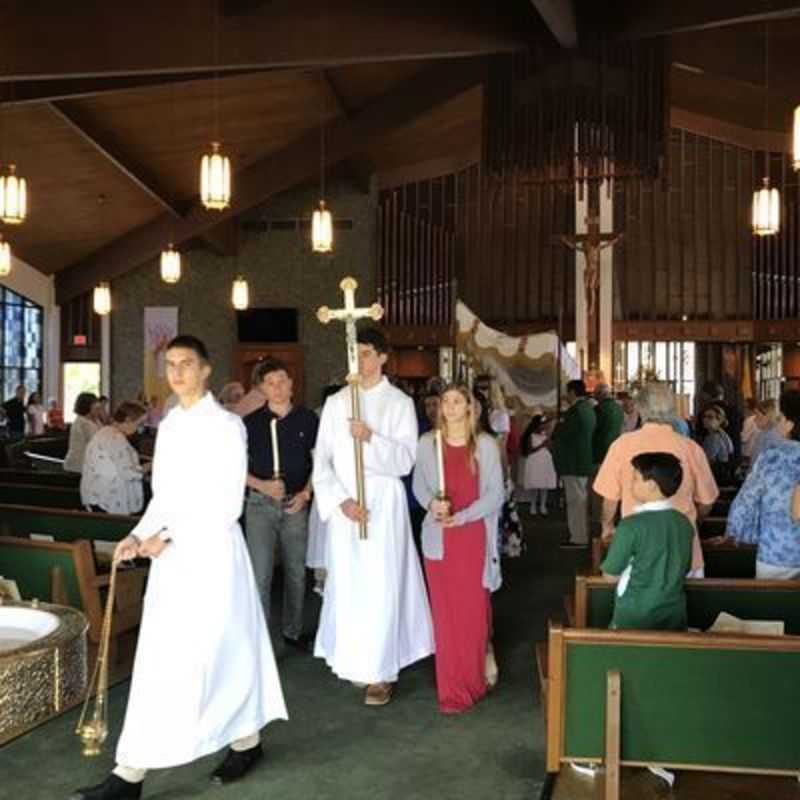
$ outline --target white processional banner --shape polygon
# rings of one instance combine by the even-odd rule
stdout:
[[[463,302],[458,301],[456,312],[458,326],[457,348],[476,369],[492,375],[499,383],[509,404],[527,413],[542,412],[554,414],[558,401],[558,371],[560,365],[561,383],[581,377],[579,365],[569,354],[555,331],[512,337],[485,325]]]
[[[144,392],[146,400],[155,407],[160,407],[171,393],[166,379],[165,362],[165,349],[170,340],[178,335],[178,307],[145,307],[144,312]]]

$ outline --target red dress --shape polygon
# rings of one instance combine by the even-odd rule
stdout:
[[[487,644],[491,622],[490,592],[482,585],[486,551],[486,529],[484,520],[477,520],[458,527],[444,528],[444,555],[442,560],[425,559],[433,621],[436,652],[435,662],[438,700],[441,712],[454,713],[467,710],[486,694],[485,663]],[[444,456],[446,486],[455,511],[464,509],[479,497],[479,470],[471,471],[467,447],[446,445]]]

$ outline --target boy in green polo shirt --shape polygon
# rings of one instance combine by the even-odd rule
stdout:
[[[681,630],[687,627],[686,599],[683,582],[691,567],[693,526],[686,516],[672,508],[669,498],[677,492],[684,476],[680,462],[673,454],[661,452],[641,453],[631,461],[634,470],[632,493],[638,504],[633,513],[621,521],[617,527],[608,553],[601,567],[604,575],[619,576],[610,628],[656,629]]]

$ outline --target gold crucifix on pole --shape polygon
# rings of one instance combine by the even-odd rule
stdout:
[[[355,291],[359,285],[353,277],[345,277],[339,285],[344,295],[344,308],[332,309],[326,306],[319,307],[317,317],[323,325],[337,319],[345,324],[348,370],[347,381],[350,387],[353,421],[360,421],[360,377],[358,356],[356,323],[358,319],[367,318],[377,321],[382,318],[384,311],[381,305],[376,303],[366,308],[357,308],[355,304]],[[356,475],[357,501],[361,508],[366,509],[363,455],[363,443],[354,437],[354,446]],[[367,539],[367,523],[363,520],[359,525],[359,538]]]

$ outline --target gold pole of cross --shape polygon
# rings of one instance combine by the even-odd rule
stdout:
[[[347,381],[350,387],[353,420],[360,421],[360,384],[361,378],[359,370],[356,323],[358,319],[369,318],[375,321],[382,319],[384,311],[381,305],[377,303],[365,308],[357,308],[355,304],[355,293],[359,283],[353,278],[348,276],[341,281],[340,288],[344,295],[344,308],[331,309],[326,306],[319,307],[317,317],[323,325],[335,320],[343,322],[345,326],[348,368]],[[357,497],[357,501],[361,508],[366,509],[363,455],[363,443],[358,439],[354,439]],[[359,539],[367,539],[367,523],[362,521],[359,525]]]

